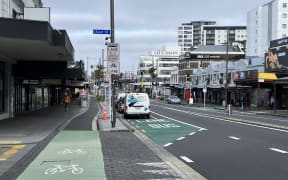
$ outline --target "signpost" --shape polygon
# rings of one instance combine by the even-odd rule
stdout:
[[[111,33],[110,30],[106,29],[93,29],[93,34],[110,34]]]

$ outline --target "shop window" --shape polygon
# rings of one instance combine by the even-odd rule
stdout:
[[[0,62],[0,113],[3,113],[4,111],[4,103],[5,101],[4,96],[5,98],[4,93],[4,88],[5,90],[4,85],[4,63]]]

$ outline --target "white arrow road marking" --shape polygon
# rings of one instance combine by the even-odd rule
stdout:
[[[185,161],[185,162],[189,163],[193,163],[195,161],[193,161],[187,157],[185,156],[181,156],[179,157]]]
[[[196,133],[194,132],[193,132],[188,135],[194,135]]]
[[[167,147],[173,144],[174,143],[168,143],[162,146]]]
[[[232,136],[227,136],[230,138],[236,140],[240,140],[240,138]]]
[[[287,154],[288,152],[280,149],[274,148],[269,148],[270,150],[275,151],[280,153]]]

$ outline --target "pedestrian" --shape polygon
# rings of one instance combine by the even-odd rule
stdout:
[[[274,107],[275,99],[273,95],[272,94],[270,98],[270,103],[272,109]]]
[[[66,113],[68,109],[68,107],[69,103],[70,105],[71,99],[67,92],[65,92],[64,95],[63,100],[65,111]]]

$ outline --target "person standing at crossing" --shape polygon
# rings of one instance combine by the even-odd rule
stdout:
[[[65,92],[63,99],[63,100],[65,111],[66,113],[68,110],[68,105],[70,104],[71,100],[71,99],[67,92]]]

